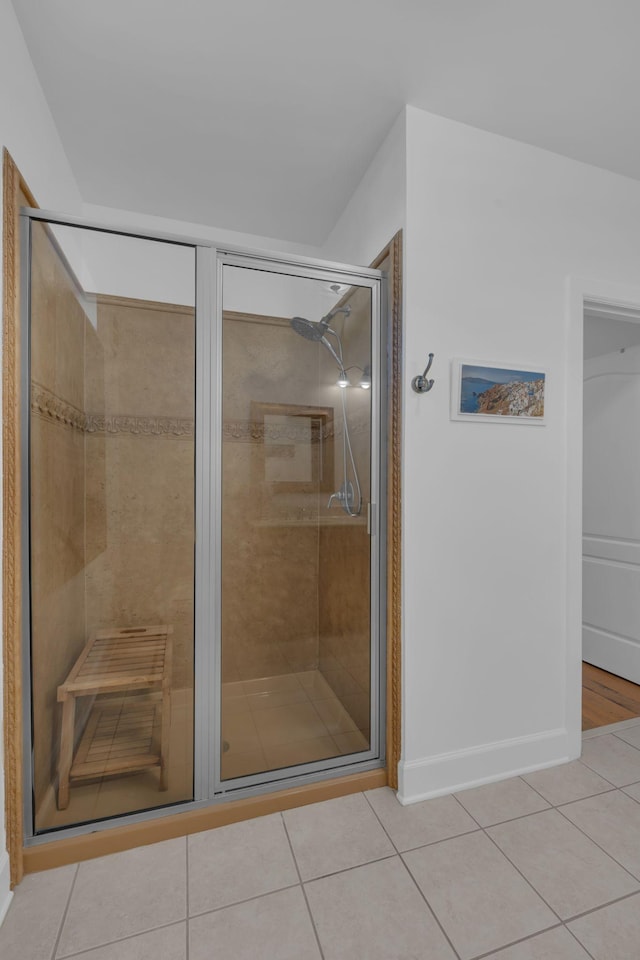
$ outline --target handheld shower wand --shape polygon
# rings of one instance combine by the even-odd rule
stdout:
[[[343,481],[339,490],[332,494],[327,505],[328,510],[335,501],[339,502],[346,515],[353,517],[359,516],[362,508],[362,499],[359,479],[349,433],[345,389],[340,390],[343,415]],[[302,317],[293,317],[290,322],[292,329],[298,334],[311,341],[320,342],[334,359],[338,367],[341,379],[348,385],[348,378],[344,367],[342,343],[340,336],[329,324],[338,312],[349,316],[351,312],[351,305],[344,305],[330,311],[318,321],[311,321]],[[328,333],[336,339],[337,349],[327,339]],[[350,464],[353,480],[348,478]]]

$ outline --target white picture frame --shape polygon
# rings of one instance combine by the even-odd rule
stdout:
[[[474,360],[456,358],[452,360],[451,379],[451,419],[459,421],[475,421],[524,424],[541,426],[546,424],[546,394],[547,372],[544,367],[525,364]]]

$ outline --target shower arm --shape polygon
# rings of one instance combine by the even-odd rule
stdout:
[[[335,315],[339,313],[344,313],[348,317],[351,313],[352,309],[350,305],[348,304],[341,307],[337,307],[330,311],[323,317],[322,317],[320,322],[324,324],[328,325]],[[333,329],[331,332],[334,333]]]
[[[325,347],[329,352],[335,360],[338,365],[340,373],[346,376],[342,359],[337,353],[324,334],[320,341]]]

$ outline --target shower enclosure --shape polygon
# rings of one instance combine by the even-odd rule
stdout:
[[[379,271],[224,249],[178,237],[138,235],[37,211],[23,212],[23,352],[24,572],[24,657],[27,844],[95,829],[95,823],[129,822],[384,764],[383,630],[381,471],[384,453],[380,424],[386,397]]]

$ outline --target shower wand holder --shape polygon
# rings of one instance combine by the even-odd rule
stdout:
[[[419,394],[422,394],[430,391],[434,385],[434,379],[426,379],[432,365],[434,356],[433,352],[428,354],[428,363],[422,375],[418,375],[412,379],[411,384],[414,391]]]
[[[358,510],[354,510],[356,503],[355,493],[353,485],[350,480],[342,484],[339,490],[331,494],[328,500],[327,509],[330,509],[335,501],[339,504],[345,513],[350,516],[355,516],[359,515],[360,509],[360,505],[358,505]]]

